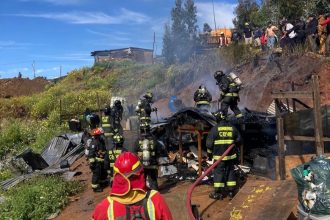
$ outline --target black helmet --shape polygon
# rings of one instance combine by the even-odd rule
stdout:
[[[148,99],[152,99],[153,97],[153,93],[151,92],[147,92],[143,97],[147,98]]]
[[[111,111],[111,109],[110,105],[106,104],[108,105],[105,105],[104,112],[105,115],[110,115]]]
[[[221,77],[223,77],[225,75],[223,71],[221,70],[219,70],[214,73],[214,77],[217,81],[221,79]]]
[[[116,106],[120,106],[121,105],[121,101],[119,100],[115,100],[114,105]]]

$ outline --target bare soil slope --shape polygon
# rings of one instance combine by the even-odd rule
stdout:
[[[327,58],[310,53],[300,56],[280,57],[270,61],[269,56],[265,54],[257,59],[253,62],[247,63],[236,68],[235,68],[234,72],[239,76],[243,83],[243,87],[240,93],[240,108],[245,108],[258,111],[266,111],[272,101],[271,94],[272,91],[291,91],[291,82],[294,82],[296,91],[306,91],[311,89],[311,76],[314,74],[318,75],[320,79],[321,105],[330,104],[330,88],[329,84],[330,80],[330,58]],[[217,100],[219,97],[219,90],[214,79],[212,78],[213,73],[209,73],[197,81],[180,90],[176,96],[181,99],[186,106],[194,106],[193,95],[200,84],[205,84],[213,96],[213,100]],[[156,102],[155,105],[159,110],[161,115],[167,116],[171,114],[168,108],[168,98],[164,98]],[[301,100],[308,104],[312,104],[310,100]]]
[[[42,92],[49,83],[49,81],[43,78],[39,77],[36,78],[31,80],[26,78],[16,78],[4,79],[0,79],[0,98],[7,98],[21,96],[29,96],[33,94]]]

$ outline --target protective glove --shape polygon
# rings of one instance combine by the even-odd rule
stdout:
[[[95,158],[89,158],[89,165],[91,170],[95,169],[96,167],[96,162]]]
[[[157,111],[159,110],[155,107],[151,109],[153,110],[152,111],[158,112]]]

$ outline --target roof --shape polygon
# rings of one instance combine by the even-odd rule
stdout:
[[[122,48],[118,49],[108,50],[95,51],[91,52],[91,56],[100,55],[104,54],[105,55],[109,54],[113,52],[125,51],[126,50],[144,51],[153,52],[153,50],[152,49],[148,49],[133,47],[130,47],[126,48]]]

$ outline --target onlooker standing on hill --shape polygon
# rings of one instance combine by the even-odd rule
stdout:
[[[271,24],[273,23],[269,22],[266,31],[265,35],[267,39],[267,44],[268,48],[272,49],[273,48],[275,44],[276,36],[275,31],[276,31],[279,29],[275,26]]]
[[[313,52],[317,52],[317,45],[316,41],[317,35],[317,30],[318,22],[314,15],[309,15],[308,19],[307,20],[306,31],[307,39],[309,50],[311,50]]]
[[[324,25],[326,25],[327,33],[326,48],[326,54],[329,55],[330,53],[330,13],[328,14],[327,15],[327,19],[319,24]]]
[[[246,22],[245,25],[243,32],[244,32],[245,44],[248,45],[252,45],[253,41],[252,43],[252,31],[249,25],[250,24]]]
[[[265,51],[266,49],[267,44],[266,29],[263,29],[262,35],[260,39],[261,45],[262,50]]]
[[[261,39],[260,39],[262,35],[262,30],[259,28],[257,28],[254,32],[253,36],[254,42],[254,46],[260,48],[261,44]]]
[[[238,43],[241,38],[241,36],[237,30],[238,29],[233,29],[232,36],[231,37],[231,41],[235,43],[236,45]]]
[[[319,52],[320,54],[325,55],[326,51],[326,47],[327,33],[327,27],[324,25],[320,25],[323,24],[326,20],[324,15],[320,15],[318,21],[318,34],[320,43],[320,47]]]

